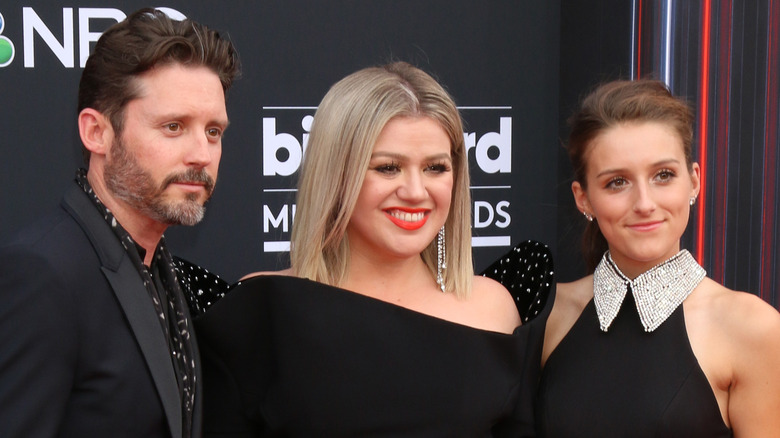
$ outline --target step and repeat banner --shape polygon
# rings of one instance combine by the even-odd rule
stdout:
[[[482,269],[520,240],[534,239],[553,244],[556,239],[559,130],[558,100],[559,2],[435,0],[353,1],[165,1],[153,4],[130,1],[78,1],[70,2],[5,0],[0,6],[0,180],[0,239],[56,206],[82,160],[76,124],[76,95],[81,70],[96,40],[106,28],[142,6],[162,7],[169,15],[192,18],[229,36],[240,52],[244,73],[227,95],[231,125],[225,137],[218,184],[204,221],[195,227],[175,227],[166,232],[172,251],[233,281],[250,271],[279,269],[286,266],[289,234],[294,219],[296,179],[316,106],[333,83],[360,68],[402,59],[434,75],[454,97],[463,115],[472,179],[472,226],[476,268]]]

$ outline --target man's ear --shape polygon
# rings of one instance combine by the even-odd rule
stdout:
[[[114,139],[114,132],[111,124],[107,117],[100,112],[92,108],[85,108],[79,113],[78,120],[78,127],[81,140],[84,146],[91,154],[106,155]]]

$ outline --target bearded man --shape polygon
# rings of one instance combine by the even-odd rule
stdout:
[[[57,210],[21,231],[0,249],[0,428],[4,437],[199,437],[201,418],[200,362],[187,303],[175,276],[173,259],[162,236],[168,225],[195,225],[203,217],[204,205],[214,189],[221,152],[222,137],[228,123],[224,96],[240,70],[234,46],[215,31],[191,20],[174,21],[158,10],[142,9],[108,29],[100,38],[85,66],[80,83],[78,126],[88,170],[80,169]]]

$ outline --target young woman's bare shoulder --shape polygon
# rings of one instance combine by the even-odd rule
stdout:
[[[779,345],[780,333],[780,313],[774,308],[759,297],[750,293],[731,290],[706,277],[703,282],[696,288],[689,298],[691,302],[691,321],[702,321],[704,330],[712,336],[717,336],[725,346],[730,346],[734,352],[734,357],[748,358],[756,351],[764,351],[772,345]]]
[[[571,282],[565,283],[558,283],[556,293],[556,306],[560,305],[563,307],[570,308],[579,314],[593,297],[593,276],[590,275]]]
[[[731,290],[712,281],[717,286],[712,286],[712,304],[713,316],[728,332],[733,334],[738,344],[746,345],[766,342],[777,343],[780,338],[780,313],[774,308],[758,296],[751,293]]]
[[[242,277],[239,281],[243,281],[255,277],[265,275],[277,275],[288,276],[292,275],[291,268],[278,271],[260,271],[251,273],[246,275]]]
[[[780,430],[780,419],[776,414],[780,408],[780,377],[777,372],[780,367],[780,312],[754,294],[730,290],[708,278],[690,295],[697,298],[695,310],[699,321],[704,320],[703,332],[712,339],[713,349],[721,353],[716,365],[710,364],[710,369],[718,371],[718,364],[728,372],[728,413],[735,436],[769,436],[763,432]]]
[[[542,358],[542,364],[546,363],[547,359],[571,328],[579,317],[585,307],[593,296],[593,276],[588,276],[569,283],[558,283],[557,285],[555,301],[547,322],[545,334],[544,347]]]

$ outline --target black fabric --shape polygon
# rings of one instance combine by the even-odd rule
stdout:
[[[539,371],[539,359],[548,311],[509,335],[481,330],[442,320],[345,290],[294,277],[262,276],[242,282],[196,321],[204,368],[204,430],[207,437],[253,437],[276,436],[305,437],[353,436],[368,437],[442,437],[529,436],[533,434],[531,406]]]
[[[537,407],[537,421],[540,437],[618,437],[697,438],[732,437],[731,432],[723,421],[713,392],[691,349],[686,332],[682,305],[654,332],[646,333],[639,320],[633,298],[629,292],[608,332],[601,332],[593,300],[587,305],[573,327],[550,356],[543,371]]]
[[[523,323],[530,321],[541,313],[550,297],[549,290],[554,287],[554,274],[553,259],[548,247],[540,242],[529,240],[519,244],[482,271],[481,275],[494,279],[506,287],[514,299]]]
[[[75,180],[116,235],[142,279],[159,319],[160,325],[167,342],[179,387],[182,404],[183,437],[191,437],[196,384],[195,355],[192,344],[189,313],[186,309],[185,299],[175,273],[173,259],[166,246],[164,237],[161,238],[156,248],[150,268],[144,265],[143,259],[145,255],[145,249],[140,247],[116,219],[113,214],[99,199],[88,182],[86,169],[78,169]]]
[[[190,309],[190,314],[194,317],[202,314],[227,293],[230,285],[218,275],[211,272],[185,259],[173,256],[173,260],[174,268],[179,285]]]
[[[22,230],[0,249],[0,435],[4,437],[121,437],[181,437],[181,410],[171,362],[156,315],[137,272],[131,265],[122,246],[79,187],[72,185],[59,208]],[[199,402],[196,425],[200,423]]]

